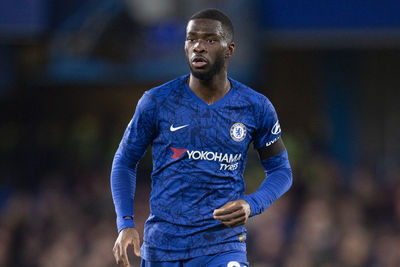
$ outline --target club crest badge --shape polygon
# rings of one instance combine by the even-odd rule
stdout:
[[[230,129],[230,135],[233,140],[237,142],[240,142],[244,140],[246,136],[247,132],[246,126],[244,124],[240,123],[236,123],[232,125]]]

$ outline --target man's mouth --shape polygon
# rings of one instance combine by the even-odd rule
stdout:
[[[197,56],[192,59],[192,65],[196,68],[201,68],[205,66],[208,62],[206,58],[199,56]]]

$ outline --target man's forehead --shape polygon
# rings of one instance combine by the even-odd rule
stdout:
[[[223,31],[221,22],[217,20],[209,19],[193,19],[188,22],[187,27],[186,29],[187,33],[211,33],[219,35],[223,35]]]

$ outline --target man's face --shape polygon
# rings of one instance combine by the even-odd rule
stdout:
[[[224,65],[228,48],[228,44],[220,21],[208,19],[195,19],[188,22],[186,33],[185,50],[186,56],[192,75],[201,80],[211,80],[216,74],[220,72]]]

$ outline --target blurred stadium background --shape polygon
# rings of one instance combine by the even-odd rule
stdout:
[[[1,158],[0,207],[0,266],[59,267],[76,266],[115,267],[111,251],[116,235],[115,218],[109,186],[109,176],[113,154],[133,113],[137,100],[145,90],[188,72],[183,50],[186,19],[194,12],[206,7],[217,7],[229,14],[235,24],[237,50],[229,69],[231,77],[246,83],[269,97],[277,109],[294,173],[294,184],[290,191],[262,215],[251,219],[248,224],[248,258],[254,267],[283,266],[400,266],[400,104],[400,4],[397,0],[307,1],[286,0],[252,1],[205,0],[199,1],[168,0],[80,0],[58,1],[34,0],[1,0],[0,5],[0,143]],[[135,210],[137,225],[141,231],[149,211],[147,198],[150,190],[151,157],[147,152],[138,170]],[[255,191],[265,175],[255,153],[251,148],[245,176],[248,193]]]

